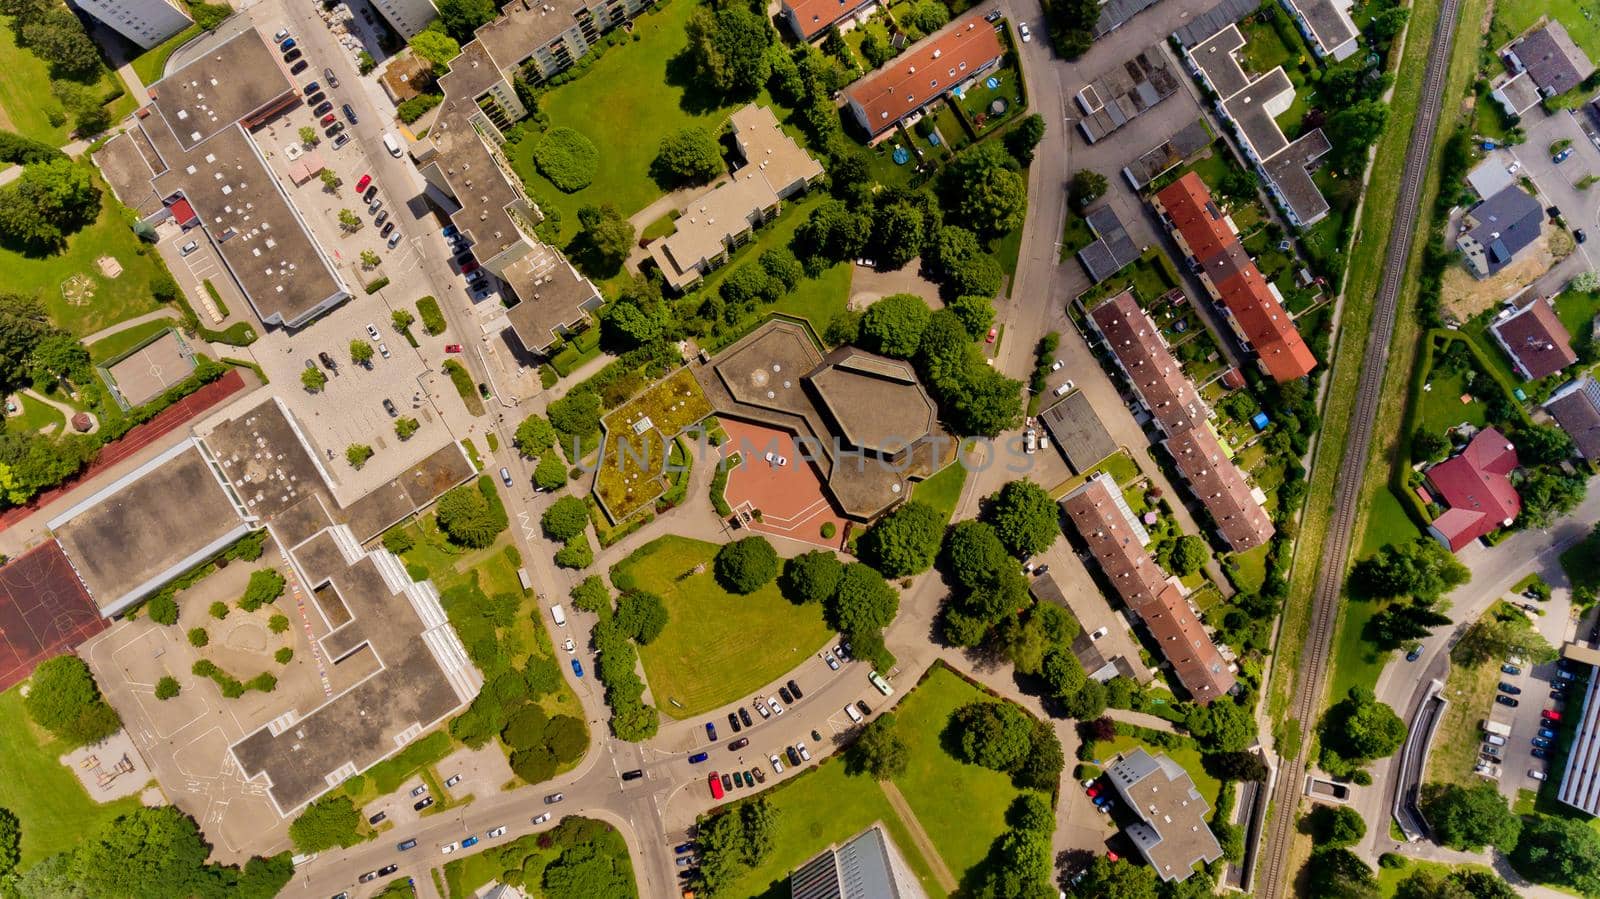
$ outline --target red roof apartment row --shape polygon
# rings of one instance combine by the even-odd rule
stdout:
[[[1061,504],[1122,601],[1141,618],[1185,688],[1199,704],[1206,704],[1233,689],[1235,676],[1188,604],[1180,585],[1162,571],[1140,541],[1113,479],[1100,474],[1066,495]]]
[[[1266,372],[1279,384],[1304,376],[1316,367],[1316,360],[1283,307],[1231,229],[1200,177],[1191,171],[1155,195],[1153,205],[1169,220],[1175,239],[1198,266],[1201,279],[1229,312],[1238,335],[1255,350]]]
[[[1208,426],[1209,412],[1155,326],[1131,293],[1126,291],[1092,310],[1088,318],[1106,341],[1120,366],[1166,437],[1165,445],[1184,479],[1211,516],[1219,532],[1235,551],[1244,552],[1267,542],[1276,530],[1244,477]]]
[[[891,129],[899,121],[1000,62],[1005,52],[997,33],[997,26],[985,20],[983,10],[977,10],[952,22],[912,46],[879,69],[857,81],[846,90],[847,105],[862,128],[875,139]]]

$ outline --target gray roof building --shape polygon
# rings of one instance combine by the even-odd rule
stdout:
[[[1094,282],[1098,283],[1110,277],[1139,258],[1141,249],[1134,242],[1114,210],[1107,204],[1088,214],[1084,220],[1097,240],[1077,252],[1078,258]]]
[[[1122,169],[1122,173],[1132,186],[1140,191],[1161,175],[1180,164],[1186,159],[1211,143],[1213,136],[1203,119],[1196,119],[1157,146],[1147,151]]]
[[[1285,4],[1292,12],[1300,29],[1318,55],[1342,61],[1353,55],[1358,48],[1358,31],[1348,13],[1349,0],[1285,0]]]
[[[1576,87],[1595,71],[1595,66],[1581,49],[1574,43],[1561,22],[1552,19],[1543,26],[1527,33],[1507,46],[1501,55],[1510,70],[1527,74],[1542,96],[1547,98],[1559,95]]]
[[[1572,438],[1580,455],[1590,462],[1600,461],[1600,383],[1591,375],[1587,375],[1564,386],[1557,391],[1544,403],[1544,407],[1555,419],[1558,425]]]
[[[1197,790],[1189,774],[1165,755],[1152,756],[1142,747],[1120,757],[1105,769],[1109,782],[1140,820],[1127,826],[1126,833],[1163,881],[1182,881],[1192,874],[1196,864],[1212,862],[1221,857],[1222,849],[1204,819],[1211,808]]]
[[[1457,247],[1465,256],[1468,265],[1478,278],[1492,276],[1512,261],[1516,254],[1534,242],[1540,235],[1544,212],[1538,201],[1514,184],[1474,206],[1466,215],[1463,231],[1457,236]]]
[[[842,845],[830,847],[795,870],[790,876],[789,893],[792,899],[926,899],[926,894],[879,824],[875,824]]]
[[[1078,123],[1079,130],[1090,144],[1097,142],[1177,91],[1180,85],[1177,75],[1173,72],[1163,47],[1159,44],[1154,44],[1096,77],[1074,95],[1076,102],[1083,114]]]

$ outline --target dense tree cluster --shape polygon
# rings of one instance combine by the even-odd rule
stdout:
[[[963,520],[949,530],[942,550],[942,568],[956,586],[944,612],[943,633],[946,640],[958,646],[976,646],[983,642],[991,628],[1029,603],[1026,580],[1016,560],[1010,556],[993,525],[985,521]]]
[[[766,537],[752,536],[720,546],[713,561],[713,572],[719,584],[730,592],[742,595],[752,593],[771,582],[778,575],[779,561],[776,551]]]
[[[94,221],[100,212],[101,193],[87,167],[62,156],[26,165],[17,179],[0,188],[0,242],[20,247],[30,252],[54,252],[63,245],[66,237]]]
[[[1536,814],[1524,823],[1516,848],[1511,854],[1511,862],[1518,872],[1535,881],[1560,885],[1587,895],[1600,894],[1600,834],[1585,820]]]
[[[578,210],[579,231],[567,248],[569,254],[584,273],[595,278],[608,278],[620,272],[623,264],[634,245],[635,231],[631,223],[610,204],[586,205]]]
[[[1408,596],[1424,602],[1432,602],[1470,578],[1470,571],[1456,559],[1450,551],[1435,540],[1419,537],[1410,543],[1398,545],[1388,544],[1373,555],[1357,562],[1351,574],[1351,586],[1366,596],[1377,597],[1395,597]]]
[[[508,526],[508,517],[495,489],[492,478],[483,475],[475,483],[460,485],[441,496],[437,504],[437,524],[452,541],[460,545],[473,548],[488,547]]]
[[[701,7],[692,12],[685,25],[688,41],[686,56],[694,70],[696,83],[704,85],[727,100],[752,97],[765,84],[772,70],[772,59],[767,50],[776,43],[777,36],[763,9],[758,9],[743,0],[728,0],[720,4]]]
[[[475,30],[494,19],[497,13],[497,8],[493,0],[441,0],[437,5],[439,20],[450,37],[460,44],[468,43],[473,39]]]
[[[946,521],[938,510],[923,502],[912,500],[899,506],[876,522],[862,537],[858,544],[860,557],[888,577],[904,577],[925,571],[931,567],[938,552]]]
[[[866,311],[861,320],[858,340],[864,348],[890,356],[904,359],[912,357],[916,353],[923,332],[931,315],[931,310],[923,299],[914,294],[902,293],[888,296],[874,302]]]
[[[688,126],[661,139],[657,155],[652,164],[652,175],[663,187],[676,188],[706,183],[726,172],[726,167],[715,135],[702,127]],[[709,10],[703,7],[696,12],[709,14]]]
[[[958,708],[950,717],[949,738],[957,748],[957,756],[964,761],[1009,774],[1018,787],[1050,790],[1057,784],[1064,765],[1064,758],[1059,740],[1049,722],[1034,720],[1017,706],[1009,702],[980,700]]]
[[[632,742],[641,742],[655,735],[659,727],[659,713],[653,706],[643,703],[644,684],[636,672],[638,656],[630,635],[616,617],[603,617],[593,630],[593,643],[598,655],[596,674],[606,689],[606,700],[612,711],[611,728],[614,737]]]
[[[846,755],[846,764],[854,772],[867,774],[880,782],[902,775],[909,765],[909,746],[897,730],[894,713],[885,713],[865,726]]]
[[[361,841],[359,830],[361,823],[360,812],[347,796],[330,794],[310,803],[289,826],[289,836],[297,852],[305,854],[321,852],[335,847],[346,848]]]
[[[1040,553],[1049,548],[1061,533],[1057,506],[1046,490],[1032,480],[1018,479],[1007,483],[993,498],[988,517],[992,521],[997,537],[1013,555],[1023,558]]]
[[[1460,867],[1444,874],[1428,868],[1423,868],[1410,875],[1397,886],[1394,899],[1516,899],[1518,894],[1511,886],[1491,872]]]
[[[729,886],[749,870],[761,864],[773,851],[778,812],[763,796],[716,814],[701,824],[699,831],[700,881],[706,894],[713,896],[725,895]]]
[[[1422,790],[1419,805],[1431,829],[1440,843],[1455,849],[1474,852],[1480,851],[1486,846],[1493,846],[1503,852],[1509,852],[1516,846],[1522,829],[1522,820],[1511,811],[1506,800],[1492,781],[1482,781],[1470,787],[1438,783],[1425,784]]]
[[[1380,895],[1379,884],[1372,870],[1362,859],[1346,848],[1329,847],[1315,849],[1308,864],[1308,894],[1315,899],[1376,899]]]
[[[104,700],[86,664],[76,656],[63,654],[38,665],[32,676],[23,704],[33,721],[72,748],[101,741],[121,728],[121,720],[113,708]]]
[[[1405,723],[1389,706],[1377,700],[1370,689],[1358,686],[1351,688],[1346,698],[1330,708],[1319,726],[1322,746],[1321,766],[1334,775],[1349,774],[1371,760],[1387,757],[1399,749],[1408,733]]]
[[[1039,792],[1024,792],[1013,801],[1006,814],[1008,828],[993,844],[980,876],[982,882],[974,894],[1002,899],[1045,899],[1058,894],[1055,885],[1051,882],[1052,864],[1051,842],[1055,824],[1055,815],[1049,800]]]

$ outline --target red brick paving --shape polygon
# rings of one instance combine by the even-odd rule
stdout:
[[[235,368],[164,410],[149,421],[135,427],[118,440],[102,448],[96,459],[80,473],[62,484],[38,495],[26,505],[0,512],[0,532],[16,525],[44,506],[70,492],[87,479],[138,452],[159,438],[168,434],[217,405],[246,386],[239,370]]]
[[[108,624],[101,616],[57,542],[50,540],[0,568],[0,690],[8,689],[30,676],[35,667],[44,660],[70,650],[106,628]]]
[[[790,538],[832,549],[841,549],[847,524],[835,510],[824,491],[820,474],[812,464],[798,458],[794,450],[792,436],[787,431],[723,417],[722,424],[730,437],[726,452],[743,452],[743,464],[730,472],[724,497],[735,512],[759,509],[763,515],[760,521],[751,520],[748,525],[752,530]],[[765,461],[764,454],[772,447],[789,461],[784,466],[775,466]],[[826,521],[834,523],[835,535],[830,541],[821,537],[820,530]]]

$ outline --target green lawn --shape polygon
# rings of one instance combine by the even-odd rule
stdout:
[[[19,432],[31,432],[38,431],[49,425],[54,424],[58,426],[55,433],[59,434],[65,423],[65,415],[53,406],[19,393],[17,396],[23,408],[20,415],[6,419],[6,429],[15,429]]]
[[[967,469],[958,461],[950,464],[914,487],[912,497],[935,508],[943,515],[945,522],[949,521],[959,500],[967,475]]]
[[[0,292],[15,292],[38,295],[55,323],[78,336],[90,334],[122,320],[151,311],[160,304],[151,297],[149,282],[162,269],[157,255],[133,235],[128,214],[111,196],[108,188],[96,178],[104,193],[102,212],[97,221],[70,237],[63,252],[45,257],[26,256],[0,244]],[[87,303],[72,305],[62,296],[61,285],[74,274],[83,274],[93,283],[93,296]],[[104,278],[97,265],[98,258],[109,255],[122,264],[123,272],[114,279]]]
[[[796,605],[783,598],[774,582],[747,596],[733,596],[718,585],[710,569],[718,545],[670,535],[651,542],[613,568],[610,578],[620,590],[641,589],[663,597],[671,619],[659,638],[638,650],[658,709],[670,717],[686,718],[731,702],[778,677],[823,645],[831,635],[818,604]]]
[[[1345,696],[1353,685],[1374,687],[1383,669],[1393,654],[1364,639],[1364,632],[1367,622],[1381,609],[1381,603],[1369,600],[1355,600],[1346,596],[1341,600],[1340,621],[1333,649],[1332,671],[1334,676],[1328,694],[1333,702]]]
[[[1232,554],[1229,558],[1235,566],[1232,578],[1235,587],[1243,592],[1252,593],[1260,589],[1266,575],[1266,560],[1271,544],[1264,544],[1246,552]]]
[[[1469,389],[1465,383],[1464,374],[1459,372],[1445,372],[1436,369],[1430,376],[1431,389],[1422,394],[1419,427],[1441,435],[1448,429],[1465,422],[1481,428],[1488,422],[1486,402],[1478,398],[1482,387],[1490,386],[1489,380],[1480,374],[1476,380],[1474,388]],[[1471,402],[1463,403],[1460,397],[1470,392],[1474,398]]]
[[[201,33],[200,25],[193,25],[159,45],[145,52],[132,61],[132,66],[135,73],[143,84],[147,87],[162,78],[167,61],[174,51]]]
[[[1186,771],[1194,782],[1195,787],[1209,805],[1214,809],[1221,789],[1220,781],[1208,774],[1203,766],[1198,748],[1192,740],[1185,740],[1178,749],[1169,749],[1147,744],[1135,737],[1120,734],[1109,742],[1095,743],[1090,747],[1091,759],[1104,763],[1110,762],[1117,754],[1141,747],[1154,756],[1165,754]]]
[[[542,106],[552,127],[571,127],[588,137],[600,151],[600,164],[592,184],[572,194],[563,193],[536,171],[531,158],[537,134],[506,146],[512,165],[525,180],[541,205],[555,208],[562,217],[561,244],[578,231],[577,211],[582,205],[609,202],[625,216],[634,214],[663,193],[648,173],[662,138],[690,125],[718,130],[734,106],[716,104],[711,95],[687,91],[681,73],[671,72],[669,62],[688,45],[683,23],[698,5],[690,0],[672,0],[639,17],[633,24],[633,39],[612,48],[582,76],[543,95]]]
[[[1410,517],[1400,499],[1389,489],[1382,489],[1375,493],[1369,510],[1364,537],[1357,551],[1357,558],[1363,558],[1390,544],[1399,545],[1411,542],[1422,534]]]
[[[61,104],[50,91],[51,79],[48,65],[28,51],[17,46],[8,20],[0,20],[0,69],[7,73],[0,80],[0,118],[9,118],[11,124],[8,129],[55,146],[62,146],[68,142],[71,124]],[[132,112],[138,103],[125,92],[111,102],[109,109],[114,121]],[[102,95],[108,95],[122,86],[120,79],[112,72],[103,68],[100,78],[91,88]],[[51,114],[59,115],[62,125],[51,125]]]
[[[101,363],[116,357],[160,333],[173,327],[174,321],[169,318],[142,323],[122,330],[94,342],[87,347],[94,362]]]
[[[1401,882],[1423,869],[1436,874],[1443,875],[1455,870],[1455,866],[1434,862],[1404,858],[1401,867],[1393,868],[1375,867],[1378,884],[1377,896],[1381,899],[1390,899],[1395,896]],[[1495,874],[1492,870],[1484,866],[1476,865],[1466,865],[1460,867]]]
[[[1557,296],[1553,303],[1557,315],[1570,334],[1576,339],[1581,335],[1588,332],[1596,315],[1600,313],[1600,293],[1585,293],[1568,290]]]
[[[1590,17],[1593,8],[1582,0],[1543,0],[1537,3],[1497,3],[1494,8],[1494,14],[1489,36],[1489,47],[1500,47],[1534,24],[1543,15],[1560,21],[1572,39],[1591,59],[1600,58],[1600,22]]]
[[[958,879],[985,859],[994,840],[1007,829],[1005,813],[1019,793],[1006,774],[961,762],[944,751],[942,737],[956,708],[990,697],[940,664],[896,708],[897,728],[911,749],[908,770],[894,781],[951,871]]]
[[[1005,65],[986,74],[967,91],[955,100],[978,135],[982,137],[1021,113],[1024,108],[1021,80],[1014,65]],[[1005,107],[998,115],[992,114],[991,105],[998,99]],[[996,87],[988,87],[990,80],[995,81]]]
[[[91,799],[75,776],[56,759],[69,749],[36,729],[24,710],[18,687],[0,694],[0,806],[15,812],[22,826],[21,868],[25,869],[45,856],[71,848],[87,833],[95,832],[105,823],[138,807],[138,799],[128,798],[102,805]]]
[[[787,899],[789,873],[832,843],[842,843],[876,822],[884,823],[886,830],[928,895],[942,895],[930,867],[877,784],[867,776],[850,776],[838,756],[764,794],[777,812],[772,851],[761,864],[747,871],[743,878],[728,885],[724,895],[770,899]]]

